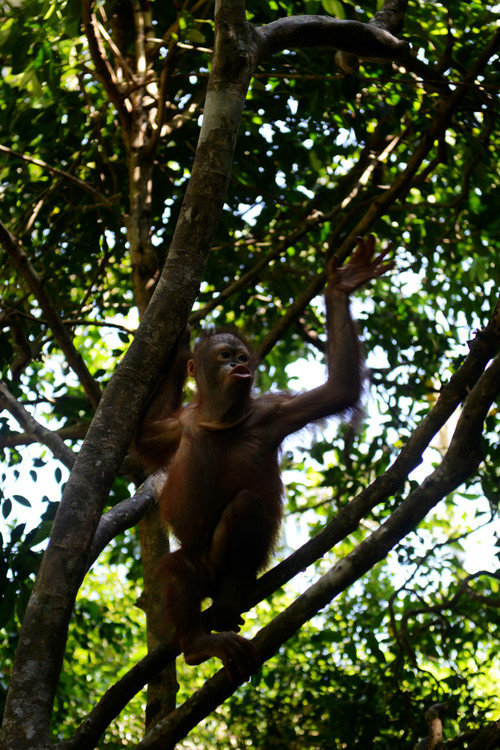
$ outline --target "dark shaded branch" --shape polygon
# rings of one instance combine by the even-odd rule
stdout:
[[[492,402],[500,393],[500,354],[481,376],[467,398],[449,447],[440,465],[419,487],[410,493],[389,519],[332,568],[255,636],[253,641],[263,662],[269,658],[310,619],[330,603],[333,599],[385,557],[444,497],[455,489],[477,469],[481,459],[480,442],[484,420]],[[177,710],[160,723],[136,746],[137,750],[169,750],[218,705],[235,691],[235,686],[229,682],[224,670],[221,670]]]
[[[469,750],[494,750],[499,747],[500,739],[500,721],[496,721],[483,728],[476,736],[473,742],[468,746]]]
[[[487,326],[476,334],[475,338],[469,343],[470,351],[461,366],[443,387],[435,405],[417,427],[392,465],[339,512],[323,529],[282,562],[261,577],[245,602],[245,610],[249,609],[283,585],[295,575],[305,569],[357,528],[361,519],[378,504],[401,488],[409,475],[421,462],[424,451],[476,383],[490,360],[500,348],[500,298]]]
[[[406,195],[419,168],[436,141],[446,129],[451,117],[470,90],[470,85],[483,70],[492,56],[496,54],[500,45],[500,31],[498,31],[478,57],[470,72],[450,96],[441,98],[441,106],[436,108],[434,117],[422,133],[421,137],[406,167],[395,180],[391,187],[372,201],[363,216],[335,250],[335,256],[342,262],[351,251],[358,236],[362,236],[371,230],[376,220],[382,216],[388,207]],[[256,354],[261,360],[268,353],[285,332],[300,316],[310,300],[320,293],[326,281],[326,271],[322,271],[294,301],[288,308],[276,326],[266,335],[257,348]]]
[[[322,531],[285,560],[260,578],[245,600],[245,610],[249,609],[304,570],[357,528],[360,520],[371,509],[401,488],[410,472],[420,464],[423,452],[433,438],[473,387],[500,345],[500,299],[489,323],[470,344],[470,352],[459,369],[443,388],[437,402],[415,431],[392,466],[346,506],[337,515]],[[89,739],[97,738],[134,695],[179,652],[170,643],[166,642],[152,651],[103,696],[95,708],[77,731],[73,739],[64,746],[64,750],[82,750],[91,744]],[[219,687],[213,708],[233,691],[227,683],[221,671],[217,677]],[[220,685],[228,694],[220,694]],[[140,684],[139,676],[143,676],[146,681]],[[202,694],[199,698],[206,708]],[[183,706],[177,712],[183,712]]]
[[[15,151],[5,146],[0,144],[0,151],[31,164],[37,165],[51,174],[56,175],[69,182],[86,192],[95,200],[100,204],[109,208],[113,205],[111,201],[101,193],[92,185],[76,177],[69,172],[53,166],[37,158],[21,153]]]
[[[3,381],[0,381],[0,407],[6,408],[24,429],[32,439],[31,442],[41,442],[49,448],[55,457],[68,468],[71,469],[75,460],[75,456],[71,449],[67,447],[61,438],[57,433],[46,428],[34,419],[25,408],[13,395]]]
[[[87,750],[96,746],[100,737],[110,723],[143,687],[165,666],[178,655],[179,651],[166,642],[152,651],[132,668],[128,673],[107,691],[88,716],[77,729],[71,739],[58,745],[59,750]]]
[[[98,10],[101,16],[103,23],[99,22],[96,18],[94,27],[105,40],[107,44],[110,48],[116,60],[124,75],[132,86],[137,84],[134,73],[118,45],[114,41],[103,24],[107,24],[108,20],[104,6],[99,6]],[[104,47],[102,43],[100,44],[101,50],[104,51]]]
[[[369,22],[369,24],[385,30],[393,34],[399,33],[403,28],[405,15],[408,3],[408,0],[385,0],[384,5]]]
[[[12,261],[23,277],[37,300],[54,335],[56,341],[63,353],[69,365],[79,379],[87,397],[94,408],[98,405],[101,395],[99,384],[95,381],[84,362],[82,357],[75,347],[69,334],[61,320],[59,314],[46,289],[43,281],[38,275],[20,244],[11,232],[6,227],[0,220],[0,242]]]
[[[23,445],[30,445],[37,442],[45,442],[32,431],[22,433],[18,432],[12,432],[6,435],[0,435],[0,448],[14,448]],[[52,435],[56,435],[61,440],[80,440],[84,438],[88,429],[88,423],[80,423],[70,426],[64,427],[54,431],[50,431]]]
[[[107,59],[106,54],[100,39],[97,26],[97,21],[93,12],[95,3],[94,0],[82,0],[82,18],[85,34],[87,38],[89,49],[95,68],[96,73],[98,77],[102,82],[108,96],[110,100],[115,106],[121,121],[125,135],[129,133],[131,122],[130,114],[125,107],[123,98],[119,90],[114,72]]]
[[[333,48],[350,53],[367,60],[406,61],[409,56],[409,44],[405,41],[399,40],[383,28],[351,20],[340,20],[324,16],[311,15],[307,16],[295,16],[279,19],[257,29],[258,43],[258,62],[260,63],[270,56],[285,49],[312,48]]]
[[[149,507],[156,501],[160,487],[164,483],[163,473],[159,471],[152,475],[141,485],[133,496],[125,499],[102,516],[96,531],[89,554],[88,567],[91,567],[108,543],[120,533],[136,525]]]
[[[408,4],[407,0],[385,0],[384,6],[369,22],[369,24],[395,35],[403,29],[405,12]],[[356,72],[359,66],[358,57],[350,52],[338,51],[335,56],[335,63],[344,71],[350,73]]]
[[[277,20],[257,30],[259,42],[259,63],[275,53],[292,48],[332,48],[339,51],[334,60],[348,73],[357,68],[358,58],[369,61],[388,62],[393,61],[420,77],[435,90],[444,93],[449,93],[449,88],[445,79],[441,73],[417,58],[411,55],[409,44],[404,40],[397,39],[394,35],[401,31],[408,0],[386,0],[383,8],[366,24],[357,21],[336,19],[324,16],[296,16]]]

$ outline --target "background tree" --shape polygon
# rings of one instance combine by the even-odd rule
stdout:
[[[1,16],[0,143],[1,168],[2,322],[1,444],[5,452],[3,516],[11,525],[3,540],[2,626],[3,687],[10,683],[2,735],[4,748],[169,747],[234,691],[221,671],[188,697],[207,670],[192,671],[179,692],[185,703],[167,718],[174,695],[171,644],[158,642],[154,566],[166,543],[156,520],[154,478],[133,494],[142,470],[127,453],[141,412],[186,321],[238,325],[255,332],[263,388],[286,386],[285,367],[323,347],[321,292],[329,257],[346,258],[357,236],[372,231],[398,246],[398,272],[361,296],[357,310],[374,386],[368,399],[369,418],[359,427],[316,433],[311,444],[283,456],[290,473],[289,509],[312,537],[267,574],[249,594],[249,624],[262,626],[254,641],[267,665],[198,731],[200,739],[259,746],[375,747],[414,742],[430,732],[435,748],[443,724],[455,747],[497,747],[500,734],[492,709],[491,669],[497,650],[498,576],[487,562],[469,571],[463,557],[463,540],[495,515],[499,495],[498,398],[500,387],[498,279],[498,33],[494,6],[477,2],[410,6],[393,0],[376,15],[376,5],[326,1],[255,3],[245,11],[242,0],[165,3],[28,0],[7,5]],[[30,530],[13,519],[43,491],[55,457],[62,501],[52,487],[38,526]],[[147,735],[140,740],[139,691],[148,683]],[[139,603],[147,615],[147,649],[142,639],[143,615],[132,606],[142,574],[145,588]],[[316,561],[308,581],[265,600]],[[42,565],[39,548],[52,530]]]

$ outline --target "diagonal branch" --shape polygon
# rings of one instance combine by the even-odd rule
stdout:
[[[102,82],[110,100],[114,105],[120,118],[124,131],[124,133],[128,135],[130,128],[130,115],[125,106],[123,97],[119,90],[115,74],[108,60],[99,35],[97,20],[93,12],[95,0],[82,0],[82,19],[85,32],[88,42],[90,53],[98,76]]]
[[[135,337],[107,386],[67,484],[53,525],[50,542],[45,552],[24,617],[4,711],[4,723],[7,727],[9,747],[19,746],[19,736],[27,748],[35,734],[48,744],[50,717],[76,594],[87,569],[88,555],[107,494],[132,438],[136,423],[177,339],[183,330],[197,294],[226,195],[236,139],[252,69],[249,61],[240,54],[244,42],[253,45],[247,34],[240,44],[236,44],[233,29],[229,24],[234,14],[229,6],[229,21],[217,3],[216,26],[216,45],[197,151],[170,249],[161,277]],[[85,0],[83,6],[89,24],[90,4]],[[31,632],[38,633],[35,643]],[[242,23],[238,13],[235,22]]]
[[[262,662],[268,659],[309,620],[328,605],[343,591],[381,561],[444,497],[455,489],[476,470],[481,460],[481,437],[484,420],[493,401],[500,392],[500,354],[481,376],[467,398],[449,447],[440,465],[420,486],[413,491],[383,524],[344,558],[337,563],[270,623],[258,632],[253,640]],[[235,691],[234,683],[230,682],[223,668],[178,709],[160,723],[136,746],[136,750],[169,750],[218,705]]]
[[[145,685],[179,654],[179,650],[168,641],[166,641],[151,651],[128,672],[114,685],[108,690],[68,741],[58,744],[56,750],[88,750],[97,746],[100,737],[112,721]]]
[[[402,487],[408,476],[421,462],[423,453],[435,436],[466,397],[484,371],[490,359],[496,355],[500,347],[500,301],[499,297],[487,326],[478,332],[473,340],[469,343],[470,351],[462,364],[442,389],[437,402],[414,431],[392,465],[348,504],[316,535],[259,579],[245,602],[245,610],[249,609],[289,581],[292,577],[309,566],[356,529],[361,519],[380,502],[396,492]]]
[[[78,187],[89,194],[100,204],[108,208],[112,207],[112,202],[95,188],[94,186],[76,177],[69,172],[53,166],[37,158],[18,152],[0,144],[0,151],[22,160],[40,167],[51,174],[56,175]]]
[[[75,460],[75,456],[72,450],[68,448],[58,434],[46,428],[34,419],[25,408],[13,395],[3,381],[0,381],[0,407],[6,408],[24,429],[28,435],[35,441],[41,442],[49,448],[56,459],[60,460],[68,469],[71,469]]]
[[[151,504],[155,503],[164,481],[161,471],[153,474],[141,485],[134,495],[122,501],[103,515],[97,528],[89,554],[88,567],[91,567],[107,544],[118,534],[136,525]]]
[[[191,315],[189,321],[192,324],[204,319],[209,313],[240,290],[249,288],[251,282],[255,280],[272,261],[278,258],[291,246],[307,235],[311,231],[321,225],[328,217],[318,212],[314,212],[304,220],[302,224],[285,237],[277,241],[269,252],[265,253],[250,269],[229,284],[217,295],[201,308],[194,311]]]
[[[493,721],[478,731],[472,742],[468,746],[469,750],[494,750],[499,747],[500,737],[500,721]],[[470,739],[470,735],[467,733],[467,739]]]
[[[47,291],[44,283],[29,260],[21,245],[10,231],[6,227],[0,220],[0,243],[3,247],[25,280],[37,300],[54,335],[55,339],[65,356],[68,364],[78,377],[87,397],[94,408],[98,405],[101,395],[100,387],[91,374],[84,362],[82,357],[75,347],[69,334],[62,322],[58,312]]]
[[[323,530],[258,580],[245,601],[245,610],[249,609],[292,579],[298,573],[304,570],[357,528],[360,520],[373,508],[402,487],[410,472],[420,464],[424,450],[478,381],[490,360],[500,347],[500,298],[487,326],[479,332],[470,344],[470,352],[460,367],[443,388],[437,402],[414,432],[392,466],[339,512],[336,516]],[[103,733],[110,722],[120,712],[136,693],[179,653],[170,641],[165,641],[136,665],[109,691],[104,695],[76,732],[72,740],[64,745],[64,750],[82,750]]]
[[[192,312],[189,320],[191,324],[201,321],[212,311],[240,290],[249,288],[250,284],[257,278],[272,261],[278,258],[290,247],[313,232],[327,222],[335,223],[335,229],[329,243],[332,247],[335,239],[342,234],[344,228],[354,215],[359,215],[360,204],[348,208],[358,193],[361,186],[366,184],[371,174],[378,164],[382,163],[404,137],[398,133],[387,145],[383,124],[381,120],[353,168],[338,181],[338,190],[347,196],[327,211],[315,210],[313,198],[310,211],[304,210],[301,224],[284,236],[271,243],[271,248],[267,253],[262,253],[260,258],[250,269],[230,283],[201,308]],[[294,314],[296,320],[308,305],[311,299],[317,292],[318,281],[315,280],[302,296],[295,301]],[[278,322],[278,327],[270,332],[270,340],[274,344],[289,326],[291,321],[287,321],[283,330]],[[255,348],[262,354],[257,358],[262,359],[269,350],[265,344]]]
[[[423,161],[434,145],[435,141],[446,129],[451,117],[470,90],[470,85],[485,68],[492,56],[496,54],[500,45],[500,29],[492,38],[478,57],[472,69],[450,96],[441,98],[441,106],[437,108],[433,120],[426,126],[416,147],[405,168],[395,180],[391,187],[373,200],[363,216],[347,235],[334,253],[339,260],[344,260],[353,247],[357,236],[361,236],[369,232],[376,220],[382,216],[388,207],[406,195]],[[256,353],[260,360],[268,353],[285,332],[299,317],[311,299],[320,293],[326,281],[326,271],[322,271],[294,301],[278,323],[261,341]]]

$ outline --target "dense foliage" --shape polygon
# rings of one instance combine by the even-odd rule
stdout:
[[[333,253],[345,259],[356,235],[374,231],[382,245],[392,241],[397,270],[358,295],[353,303],[370,370],[364,417],[347,424],[321,425],[285,447],[288,521],[279,558],[346,514],[356,498],[408,454],[401,474],[318,556],[315,566],[247,614],[248,631],[257,631],[340,559],[359,550],[361,576],[284,643],[257,675],[188,736],[183,747],[369,748],[410,747],[428,733],[424,711],[440,703],[445,739],[457,738],[454,747],[476,747],[479,732],[500,719],[497,699],[500,587],[497,514],[500,499],[499,386],[490,385],[479,427],[471,401],[470,426],[457,431],[458,452],[449,447],[463,400],[490,361],[498,363],[500,328],[498,307],[500,202],[498,93],[500,85],[498,7],[487,2],[410,3],[401,35],[410,42],[414,63],[366,61],[347,70],[334,65],[334,50],[296,47],[262,61],[251,80],[236,145],[228,192],[190,321],[194,329],[212,323],[241,327],[252,334],[262,360],[259,388],[278,388],[311,386],[308,359],[323,362],[322,270]],[[214,7],[211,0],[177,3],[107,0],[97,3],[50,0],[9,0],[0,11],[0,252],[3,286],[0,319],[2,494],[0,697],[5,702],[22,621],[62,491],[97,406],[131,341],[168,255],[196,152],[214,41]],[[51,740],[67,740],[100,697],[147,652],[143,611],[135,605],[142,585],[141,536],[135,526],[121,530],[101,555],[78,592],[52,717]],[[249,2],[246,18],[257,26],[300,14],[318,14],[369,22],[381,4],[326,0]],[[385,522],[399,534],[394,511],[428,490],[424,480],[438,466],[450,483],[388,548],[364,567],[364,545]],[[138,693],[96,746],[109,748],[134,747],[141,738],[145,696]],[[118,469],[104,507],[109,510],[131,495],[144,476],[132,461]],[[180,667],[180,701],[214,671],[211,663],[195,671]],[[115,404],[129,442],[136,424],[127,404]],[[470,358],[476,368],[463,387],[453,390]],[[420,427],[433,422],[424,444],[414,445]],[[145,340],[163,362],[162,342]],[[450,393],[453,404],[444,418],[441,406]],[[499,734],[478,747],[500,747]]]

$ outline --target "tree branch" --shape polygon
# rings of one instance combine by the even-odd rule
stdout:
[[[302,625],[314,616],[350,585],[357,580],[385,557],[427,514],[444,497],[455,489],[478,468],[481,458],[480,441],[483,423],[492,402],[500,393],[500,354],[481,376],[467,398],[449,447],[440,465],[420,486],[413,491],[382,525],[308,589],[270,623],[258,632],[253,640],[262,662],[274,655],[278,648],[298,631]],[[162,721],[136,746],[136,750],[169,750],[218,705],[236,690],[222,669],[171,715]]]
[[[208,314],[241,289],[246,289],[262,272],[271,262],[279,257],[290,247],[327,222],[335,222],[334,237],[339,237],[352,215],[359,214],[360,208],[359,203],[349,209],[348,206],[357,194],[361,184],[366,184],[370,175],[378,164],[383,162],[397,144],[404,136],[398,135],[387,144],[384,128],[385,122],[381,120],[362,152],[357,162],[350,171],[338,181],[338,193],[343,192],[346,197],[337,201],[333,208],[324,212],[314,209],[314,199],[310,201],[312,208],[304,210],[301,216],[306,215],[301,224],[286,236],[274,242],[270,250],[262,255],[252,268],[230,283],[217,295],[202,307],[191,313],[189,321],[192,324],[203,320]],[[325,282],[316,278],[292,306],[287,307],[288,314],[283,321],[279,321],[256,349],[257,359],[261,360],[294,321],[296,321]],[[328,244],[333,245],[333,236]]]
[[[399,33],[403,28],[405,15],[408,3],[408,0],[385,0],[384,5],[368,23],[394,34]]]
[[[30,445],[36,442],[44,442],[39,436],[32,431],[22,432],[12,432],[6,435],[0,435],[0,448],[14,448],[23,445]],[[67,426],[54,431],[50,431],[51,434],[57,436],[61,441],[68,440],[80,440],[84,438],[88,430],[88,423],[78,423],[78,424]]]
[[[230,283],[216,296],[201,308],[192,313],[189,320],[190,323],[196,323],[203,319],[213,310],[240,290],[248,288],[251,282],[261,274],[261,273],[271,262],[279,257],[291,246],[325,221],[327,217],[319,212],[314,212],[301,225],[290,233],[287,237],[278,240],[272,249],[260,257],[252,268]]]
[[[324,16],[295,16],[277,20],[257,30],[259,42],[259,63],[275,53],[292,48],[332,48],[338,50],[335,61],[345,72],[352,72],[357,68],[358,58],[370,61],[387,62],[394,61],[420,77],[442,93],[449,93],[449,88],[444,77],[430,66],[410,54],[410,45],[404,40],[399,40],[395,36],[402,28],[407,4],[407,0],[386,0],[383,8],[366,24],[357,21],[336,19]]]
[[[53,166],[37,158],[19,152],[0,144],[0,151],[27,162],[38,166],[47,171],[51,174],[56,175],[69,182],[91,195],[98,203],[110,209],[114,205],[108,198],[101,193],[92,185],[76,177],[69,172]]]
[[[0,381],[0,407],[6,408],[33,439],[33,442],[37,441],[42,443],[48,447],[56,458],[68,468],[71,469],[75,460],[75,456],[71,449],[66,446],[58,434],[46,428],[34,419],[24,407],[13,395],[9,390],[5,382]]]
[[[464,596],[477,600],[488,606],[500,608],[500,600],[476,594],[469,585],[470,581],[476,580],[480,577],[486,576],[491,579],[500,580],[500,575],[495,573],[484,570],[480,570],[473,574],[470,574],[460,581],[453,596],[446,598],[442,598],[440,602],[433,605],[430,605],[408,609],[403,612],[398,626],[394,616],[392,619],[392,624],[395,629],[394,636],[395,640],[399,643],[410,657],[416,663],[410,643],[408,623],[410,619],[418,622],[417,618],[421,615],[427,615],[433,613],[440,613],[444,610],[452,610],[463,595]]]
[[[388,61],[396,60],[403,63],[409,59],[409,43],[397,38],[383,28],[351,20],[340,20],[320,15],[310,15],[306,16],[293,16],[277,20],[257,29],[258,43],[258,64],[262,63],[267,58],[285,49],[312,48],[335,48],[367,60]]]
[[[500,721],[495,721],[485,727],[477,734],[475,738],[468,746],[469,750],[494,750],[499,747],[500,737]]]
[[[72,738],[67,741],[57,745],[58,750],[88,750],[97,746],[100,737],[112,721],[139,691],[162,669],[178,655],[178,650],[166,641],[152,651],[132,668],[129,672],[107,691],[91,712],[76,730]]]
[[[195,296],[224,199],[233,147],[250,69],[241,53],[243,44],[235,51],[233,33],[220,13],[217,21],[224,34],[220,50],[235,52],[230,58],[221,52],[219,60],[215,57],[201,137],[190,183],[182,208],[179,222],[161,281],[134,341],[109,384],[74,472],[66,487],[51,539],[23,624],[6,712],[7,720],[16,718],[22,733],[40,731],[41,743],[48,741],[49,715],[59,671],[70,612],[105,495],[132,434],[134,423],[187,318],[187,310]],[[401,529],[393,525],[385,528],[386,535],[376,532],[353,552],[344,568],[336,568],[316,593],[315,607],[328,595],[330,601],[340,583],[348,584],[354,574],[362,574],[364,565],[375,564],[379,551],[373,540],[387,543],[391,532],[394,539]],[[411,494],[407,500],[429,500],[431,495],[450,486],[450,473],[420,487],[421,497]],[[286,636],[280,620],[276,630],[258,640],[265,654]],[[310,605],[312,597],[307,597],[291,613],[292,626],[304,616],[304,605]],[[204,715],[208,703],[213,704],[214,696],[209,685],[205,693],[209,700],[197,704],[198,715]],[[185,710],[184,733],[194,714],[194,699]],[[118,416],[125,403],[129,419],[124,425]],[[171,735],[180,729],[175,724],[161,724]],[[471,468],[475,454],[468,465],[459,461],[460,469]],[[229,112],[220,105],[230,98]],[[37,632],[36,644],[30,636],[30,629]],[[422,504],[412,504],[419,513]],[[366,218],[368,225],[373,219],[373,214]],[[26,702],[27,691],[33,698]],[[416,519],[403,517],[409,523]]]
[[[471,83],[480,74],[500,45],[500,31],[498,31],[478,57],[475,64],[469,73],[449,97],[441,99],[441,106],[435,110],[434,118],[426,127],[419,142],[406,167],[395,180],[390,188],[374,199],[360,220],[349,232],[335,251],[335,256],[342,262],[351,251],[357,236],[363,236],[371,229],[376,220],[382,216],[388,207],[404,196],[411,187],[413,179],[426,156],[433,147],[436,140],[446,129],[452,115],[457,109],[460,102],[469,92]],[[322,271],[294,301],[287,309],[280,321],[264,338],[257,348],[256,355],[263,359],[287,329],[300,316],[310,300],[320,293],[326,281],[326,271]]]
[[[94,379],[86,366],[82,357],[75,347],[47,291],[44,283],[35,270],[28,258],[21,245],[10,231],[6,227],[0,220],[0,242],[15,265],[24,278],[32,292],[37,299],[58,344],[66,358],[68,364],[75,373],[83,387],[87,397],[94,408],[98,405],[101,395],[100,387]]]
[[[116,108],[124,130],[124,134],[128,135],[130,128],[130,114],[125,107],[123,98],[119,90],[114,72],[106,56],[104,48],[99,37],[97,21],[93,12],[95,0],[82,0],[82,19],[86,37],[87,37],[90,53],[95,67],[96,73],[102,82],[109,98]]]
[[[487,326],[479,332],[470,344],[470,353],[442,390],[437,402],[415,431],[392,466],[339,512],[336,516],[324,529],[257,581],[245,601],[245,612],[292,579],[298,573],[304,570],[357,528],[360,520],[371,509],[401,488],[411,471],[421,463],[422,455],[432,439],[477,382],[489,361],[500,345],[500,298]],[[64,745],[64,750],[83,750],[92,744],[138,691],[179,653],[170,641],[166,641],[152,651],[105,694],[77,731],[71,741]],[[223,674],[219,673],[217,685],[227,686]],[[230,689],[222,698],[220,692],[214,706],[232,693]],[[145,681],[140,683],[139,675],[143,676]]]
[[[156,502],[160,489],[164,482],[164,475],[161,470],[150,476],[141,486],[133,496],[125,499],[102,516],[96,531],[89,554],[88,567],[91,567],[107,544],[120,533],[136,525],[151,504]]]
[[[484,371],[491,358],[498,352],[500,345],[500,297],[486,327],[478,332],[469,344],[470,352],[460,367],[443,387],[436,403],[415,430],[392,465],[348,504],[338,512],[325,528],[258,580],[245,602],[245,611],[272,593],[331,549],[357,528],[361,519],[378,504],[401,488],[409,475],[421,462],[423,454],[431,441],[466,397]]]
[[[48,741],[50,716],[61,667],[69,623],[76,595],[87,568],[88,555],[107,494],[133,435],[136,423],[177,339],[184,328],[199,288],[215,231],[222,211],[234,154],[234,147],[253,66],[255,39],[246,37],[238,42],[225,17],[216,15],[216,44],[199,142],[190,178],[164,269],[135,337],[107,386],[72,472],[66,484],[47,548],[24,616],[4,714],[5,730],[2,737],[8,747],[30,744],[30,737],[37,733],[41,743]],[[91,23],[89,2],[84,0],[87,27]],[[247,41],[250,52],[248,58],[241,54]],[[91,43],[92,29],[86,28]],[[37,633],[36,643],[32,637],[32,631]]]

